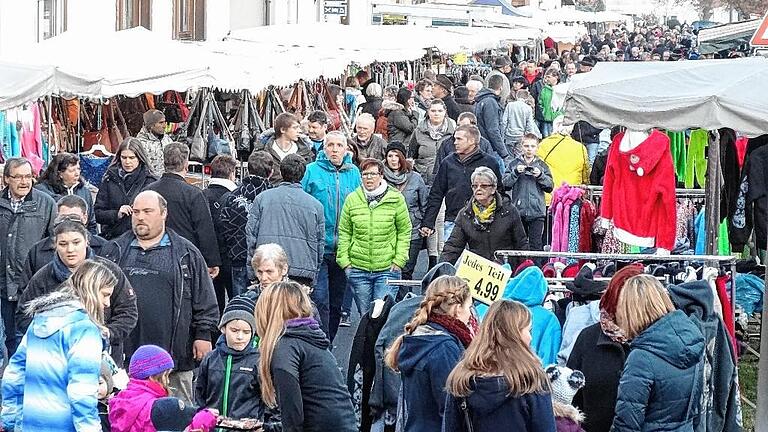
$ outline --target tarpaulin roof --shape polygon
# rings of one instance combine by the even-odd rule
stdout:
[[[474,0],[471,4],[475,5],[492,6],[501,6],[503,15],[519,16],[523,17],[528,16],[523,12],[516,9],[511,3],[506,0]]]
[[[599,62],[591,72],[574,77],[567,92],[564,105],[566,123],[585,120],[598,127],[608,127],[622,125],[632,129],[643,130],[658,127],[674,130],[693,128],[714,129],[728,127],[752,137],[768,133],[768,86],[762,84],[768,82],[768,60],[760,56],[740,59],[667,62]]]

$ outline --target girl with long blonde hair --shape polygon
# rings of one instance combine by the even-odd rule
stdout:
[[[620,380],[614,418],[611,430],[618,432],[632,430],[654,431],[669,430],[693,430],[702,412],[699,406],[703,385],[702,379],[703,371],[704,337],[698,327],[681,310],[675,310],[666,290],[653,276],[642,274],[628,279],[620,293],[616,313],[616,322],[630,342],[631,349],[626,361]]]
[[[66,286],[62,289],[32,300],[25,307],[33,319],[17,350],[11,358],[2,378],[2,423],[5,430],[17,430],[73,431],[83,429],[100,430],[101,423],[97,407],[97,398],[103,346],[104,318],[103,308],[109,306],[109,298],[117,282],[110,269],[100,263],[87,260],[75,270]],[[43,405],[39,401],[50,401]]]
[[[312,316],[312,304],[302,285],[291,281],[275,282],[263,290],[255,306],[256,332],[260,339],[260,352],[259,369],[262,399],[270,407],[280,406],[283,429],[295,431],[318,431],[357,432],[354,413],[349,393],[344,383],[335,358],[330,349],[330,343],[317,322]]]
[[[555,431],[555,423],[547,375],[541,367],[539,359],[531,350],[531,313],[523,304],[509,300],[501,300],[491,305],[475,338],[449,376],[447,384],[448,396],[446,403],[443,431],[455,432],[511,430],[518,431]]]
[[[446,395],[445,388],[447,378],[474,336],[477,325],[471,310],[472,300],[466,280],[455,276],[440,276],[428,286],[424,299],[411,320],[405,327],[405,334],[398,337],[389,349],[385,357],[386,364],[392,369],[400,372],[402,381],[402,415],[398,416],[404,431],[440,430],[441,426]]]

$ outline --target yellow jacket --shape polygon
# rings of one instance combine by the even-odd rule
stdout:
[[[538,156],[547,163],[551,171],[555,190],[561,186],[563,182],[573,185],[589,184],[589,174],[590,170],[587,151],[585,146],[581,143],[566,135],[557,134],[553,134],[541,141],[538,151]],[[546,194],[546,204],[549,205],[551,201],[551,194]]]

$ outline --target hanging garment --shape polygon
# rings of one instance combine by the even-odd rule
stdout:
[[[80,162],[82,174],[90,184],[98,188],[100,185],[103,177],[113,159],[113,156],[99,157],[92,154],[80,154]]]
[[[584,192],[582,188],[571,187],[564,183],[561,187],[554,191],[553,196],[553,202],[551,207],[553,214],[552,240],[551,251],[568,251],[569,239],[570,211],[572,203],[581,198]]]
[[[722,128],[718,130],[720,138],[719,147],[722,179],[720,211],[721,220],[725,219],[732,213],[735,208],[738,195],[739,185],[741,170],[735,143],[737,139],[736,134],[732,129]]]
[[[677,181],[681,182],[684,181],[686,169],[687,148],[685,141],[685,132],[681,131],[667,131],[666,133],[670,140],[670,148],[676,175]]]
[[[669,137],[654,129],[647,138],[633,147],[628,143],[623,143],[624,133],[617,134],[610,148],[604,181],[603,195],[601,203],[601,216],[607,220],[613,221],[615,235],[622,242],[644,247],[658,247],[670,250],[674,249],[676,224],[675,173],[669,146]]]
[[[742,168],[744,164],[749,138],[743,136],[737,138],[734,145],[736,149],[737,155],[737,160],[740,168]]]
[[[580,215],[582,204],[582,200],[577,200],[571,205],[569,218],[568,241],[568,252],[577,252],[579,243],[580,221]],[[569,260],[568,263],[575,262],[575,260]]]
[[[695,254],[705,254],[707,240],[705,210],[703,206],[695,220],[696,234]],[[718,231],[718,237],[717,254],[723,256],[731,255],[731,250],[728,233],[728,225],[727,220],[719,224]]]
[[[742,252],[754,229],[758,249],[765,249],[768,241],[766,237],[766,218],[768,218],[768,145],[768,135],[764,135],[750,140],[739,186],[739,192],[731,221],[730,235],[734,251]]]
[[[23,127],[21,137],[21,155],[29,160],[35,174],[39,173],[44,163],[41,157],[42,153],[42,145],[41,126],[39,105],[35,103],[31,107],[24,119],[22,123]]]
[[[686,188],[693,188],[696,184],[701,188],[705,188],[706,180],[707,163],[706,154],[706,149],[708,145],[709,136],[706,130],[699,129],[691,132],[688,152],[687,156],[684,181]]]
[[[3,154],[8,158],[21,156],[21,149],[17,117],[18,119],[18,110],[12,110],[14,111],[9,111],[4,122],[0,126],[5,129],[6,140],[3,144]]]
[[[595,206],[591,201],[584,200],[582,203],[581,212],[579,219],[579,233],[578,252],[593,252],[592,247],[592,229],[597,213]]]

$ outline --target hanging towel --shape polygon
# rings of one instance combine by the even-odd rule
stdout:
[[[691,132],[684,179],[686,188],[694,188],[694,177],[700,188],[704,188],[706,181],[707,162],[706,155],[706,149],[708,145],[708,132],[702,129],[698,129]]]
[[[667,131],[666,133],[670,139],[670,148],[676,175],[678,181],[684,181],[685,177],[686,167],[687,149],[685,143],[685,133],[681,131]]]

